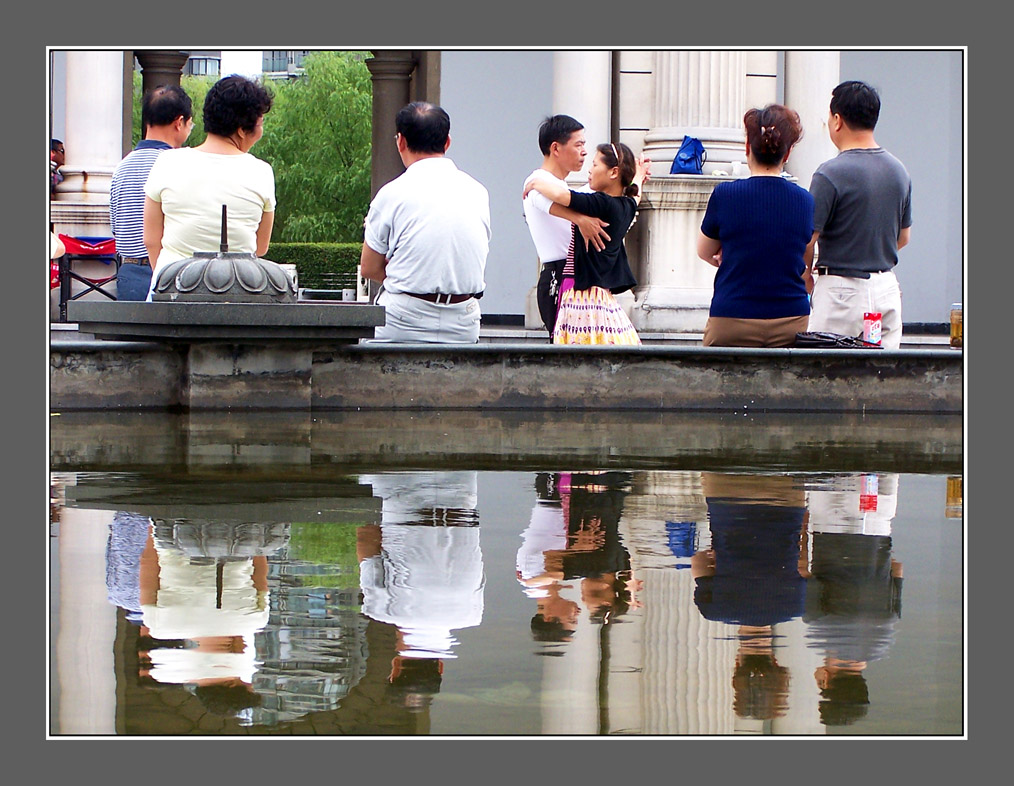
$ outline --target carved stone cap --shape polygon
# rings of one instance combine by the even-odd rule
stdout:
[[[229,302],[265,302],[294,303],[297,299],[295,285],[286,272],[275,262],[247,253],[222,251],[217,253],[200,251],[192,257],[169,264],[159,272],[152,295],[152,301]]]

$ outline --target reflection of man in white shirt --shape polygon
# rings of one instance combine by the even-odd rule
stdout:
[[[362,276],[385,285],[376,302],[385,307],[386,323],[375,331],[375,341],[477,343],[481,310],[478,301],[484,291],[484,272],[490,237],[489,194],[481,184],[459,169],[445,154],[450,145],[450,119],[441,107],[418,101],[401,109],[396,118],[398,151],[406,171],[380,189],[371,204],[365,223],[365,240],[361,254],[360,269]]]
[[[375,620],[396,625],[400,631],[399,654],[407,658],[451,658],[456,641],[451,631],[480,625],[483,609],[484,573],[479,539],[476,471],[454,472],[415,472],[360,476],[360,483],[372,485],[374,495],[382,498],[382,524],[360,527],[357,536],[364,614]]]

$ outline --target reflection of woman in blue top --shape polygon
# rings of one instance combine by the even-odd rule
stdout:
[[[806,582],[800,571],[800,546],[805,510],[804,491],[790,476],[730,475],[706,472],[702,478],[712,536],[712,549],[697,553],[692,560],[692,574],[695,580],[695,604],[706,619],[756,627],[769,626],[802,616],[804,612]]]
[[[770,105],[762,109],[751,109],[745,114],[746,158],[752,177],[718,184],[709,200],[696,247],[700,258],[718,268],[714,282],[714,293],[703,339],[704,346],[791,346],[797,332],[807,331],[809,308],[803,256],[813,230],[813,199],[808,191],[782,178],[782,168],[803,131],[797,112],[780,105]]]

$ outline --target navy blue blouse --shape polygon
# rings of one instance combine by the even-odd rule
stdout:
[[[749,319],[769,319],[809,315],[809,303],[802,275],[805,266],[803,255],[813,232],[814,200],[808,191],[780,177],[758,176],[718,184],[710,198],[701,227],[704,235],[722,243],[722,262],[716,272],[710,316]]]

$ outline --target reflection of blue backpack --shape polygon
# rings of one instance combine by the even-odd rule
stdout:
[[[700,140],[689,136],[685,136],[671,166],[670,174],[702,174],[704,164],[707,158],[706,150]]]

